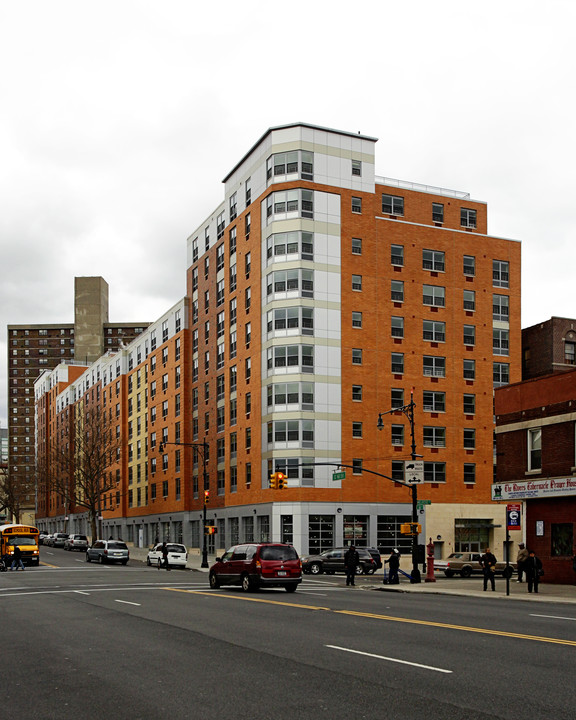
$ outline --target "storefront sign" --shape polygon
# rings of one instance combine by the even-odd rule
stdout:
[[[534,498],[543,498],[565,496],[576,496],[576,477],[569,478],[539,479],[525,481],[498,483],[492,485],[492,500],[518,500]]]

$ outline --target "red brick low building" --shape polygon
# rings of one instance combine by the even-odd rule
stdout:
[[[527,547],[534,550],[543,563],[545,571],[543,581],[564,584],[576,582],[576,574],[573,569],[573,558],[576,552],[575,539],[576,509],[576,370],[529,380],[497,389],[495,396],[497,466],[497,481],[493,487],[493,500],[524,501],[523,525]]]

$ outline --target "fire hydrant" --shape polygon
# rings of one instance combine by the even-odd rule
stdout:
[[[434,544],[430,536],[429,542],[426,547],[427,547],[427,573],[425,578],[425,582],[435,582],[436,580],[434,574]]]

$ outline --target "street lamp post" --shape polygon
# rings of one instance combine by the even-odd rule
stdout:
[[[416,449],[414,427],[414,412],[415,404],[413,398],[413,392],[411,392],[411,398],[410,403],[390,410],[385,412],[379,413],[377,427],[381,431],[384,427],[383,416],[399,411],[403,412],[410,424],[411,438],[411,459],[414,461],[422,456],[416,454]],[[418,534],[413,532],[412,535],[412,564],[411,583],[416,584],[421,583],[421,576],[418,564]],[[418,500],[417,491],[417,484],[412,483],[410,487],[412,502],[412,524],[418,524],[418,519],[417,504]]]
[[[209,479],[207,469],[208,442],[204,441],[199,443],[175,442],[161,442],[159,446],[159,452],[162,453],[165,445],[174,445],[197,448],[201,450],[203,465],[203,489],[204,493],[203,512],[203,534],[202,555],[201,568],[209,568],[208,560],[206,528],[207,516],[207,492],[209,492]]]

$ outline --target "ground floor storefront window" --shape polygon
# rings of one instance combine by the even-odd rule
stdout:
[[[472,519],[457,519],[455,522],[455,533],[454,550],[457,552],[483,552],[486,548],[490,546],[490,531],[492,527],[492,520]]]
[[[334,515],[309,515],[308,531],[309,549],[310,553],[318,553],[330,548],[334,547]]]

